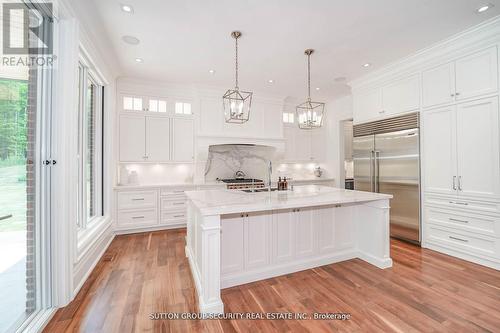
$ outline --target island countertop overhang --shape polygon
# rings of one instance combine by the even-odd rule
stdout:
[[[314,185],[307,185],[305,186],[295,186],[294,191],[282,191],[251,193],[235,190],[212,190],[190,191],[185,192],[189,200],[198,210],[204,216],[254,212],[296,208],[344,204],[352,204],[388,199],[392,199],[392,195],[377,193],[348,190],[324,186]]]

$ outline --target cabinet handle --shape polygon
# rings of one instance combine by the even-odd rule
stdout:
[[[182,193],[185,191],[181,190],[174,190],[173,193]]]
[[[449,218],[450,221],[458,222],[463,223],[469,223],[469,221],[452,218]]]
[[[456,183],[456,178],[458,177],[454,176],[453,177],[453,190],[457,190]]]
[[[459,96],[460,94],[461,93],[457,92],[456,91],[455,96]]]
[[[449,95],[451,96],[449,97],[455,97],[455,94],[453,93]]]
[[[455,240],[463,242],[468,242],[468,240],[455,237],[451,236],[449,236],[449,238]]]
[[[183,202],[174,202],[173,205],[182,205],[185,203]]]
[[[132,219],[142,219],[145,217],[143,216],[136,216],[132,217]]]
[[[241,214],[240,217],[243,218],[244,216],[244,214]]]
[[[132,201],[143,201],[146,199],[142,198],[132,198]]]
[[[379,110],[379,114],[381,114],[385,113],[385,110],[381,110],[380,112]]]
[[[461,191],[462,191],[462,178],[460,175],[458,178],[458,190]]]
[[[174,215],[173,217],[175,218],[184,217],[184,215]]]
[[[460,202],[449,201],[450,204],[465,205],[465,206],[469,204],[468,203],[464,203]]]

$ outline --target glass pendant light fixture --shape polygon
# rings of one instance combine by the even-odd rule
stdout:
[[[325,103],[317,102],[313,102],[311,99],[311,90],[310,67],[310,60],[311,54],[315,51],[312,49],[306,49],[304,53],[307,55],[307,61],[308,69],[307,67],[308,79],[307,85],[308,87],[308,97],[306,101],[296,107],[296,111],[298,122],[299,128],[304,129],[311,129],[318,128],[322,126],[324,111]]]
[[[252,92],[239,91],[238,80],[238,40],[242,34],[238,31],[234,31],[230,34],[235,40],[235,88],[227,90],[223,97],[223,105],[226,123],[244,123],[249,120],[252,96]]]

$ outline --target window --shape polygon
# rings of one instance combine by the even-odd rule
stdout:
[[[284,123],[288,123],[293,124],[294,122],[294,113],[292,113],[284,112],[283,115],[283,121]]]
[[[143,99],[140,97],[128,96],[124,96],[123,99],[123,110],[126,111],[143,111]]]
[[[175,107],[175,113],[178,114],[191,115],[192,113],[191,109],[191,105],[190,103],[176,102]]]
[[[148,111],[155,112],[159,112],[166,113],[167,111],[166,105],[166,101],[164,100],[150,99],[149,102],[149,106]]]
[[[79,175],[78,186],[78,215],[77,222],[79,227],[84,229],[97,218],[103,216],[103,199],[102,195],[103,177],[103,105],[104,89],[86,66],[82,62],[79,65],[79,75],[78,94],[79,98],[78,151],[78,171]],[[138,103],[133,97],[125,97],[124,104],[131,102],[133,108],[140,103],[142,108],[142,98]]]

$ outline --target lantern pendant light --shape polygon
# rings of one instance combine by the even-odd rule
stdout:
[[[238,31],[234,31],[230,34],[235,40],[235,88],[227,90],[223,97],[223,105],[226,123],[244,123],[249,120],[252,96],[252,92],[239,91],[238,80],[238,40],[242,34]]]
[[[310,67],[310,60],[311,54],[315,51],[312,49],[306,49],[304,53],[307,57],[307,62],[308,66],[307,70],[308,76],[308,80],[307,84],[308,88],[308,97],[306,101],[296,107],[296,112],[298,123],[300,129],[312,129],[321,127],[323,122],[324,111],[325,103],[318,102],[314,102],[311,100]]]

